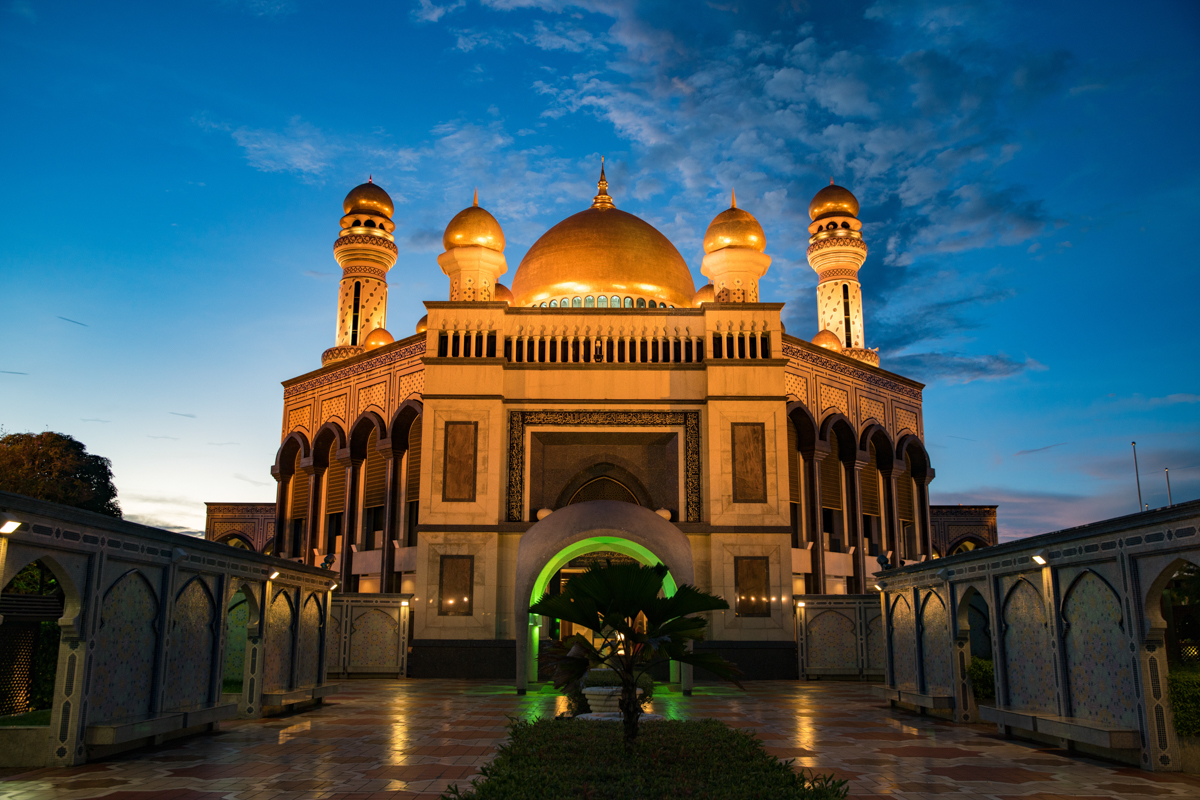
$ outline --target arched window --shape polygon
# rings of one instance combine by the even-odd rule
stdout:
[[[372,220],[369,219],[365,221],[365,227],[373,228],[376,227],[376,223]]]
[[[621,308],[621,298],[618,296],[612,296],[610,303],[612,308]]]
[[[355,347],[358,343],[358,336],[360,309],[361,282],[355,281],[353,291],[353,303],[351,327],[351,339],[350,344]]]
[[[608,308],[608,297],[602,295],[597,298],[597,306],[601,308]]]
[[[845,347],[852,347],[851,320],[850,311],[849,286],[846,282],[843,287],[844,323]]]
[[[845,222],[845,221],[841,223],[841,227],[845,229],[849,229],[851,227],[848,222]]]
[[[546,302],[542,302],[540,305],[540,307],[544,308],[548,307],[548,304]]]
[[[549,306],[553,308],[554,308],[558,307],[558,303],[557,299],[551,301],[550,302]]]
[[[637,298],[637,308],[646,308],[646,300],[643,298]]]
[[[624,308],[634,308],[634,301],[632,297],[624,297]]]
[[[583,303],[581,297],[577,296],[572,298],[571,305],[573,308],[577,308],[582,307]]]
[[[572,504],[594,500],[612,500],[640,505],[635,495],[625,485],[614,479],[606,476],[600,476],[586,483],[576,491],[567,504]]]
[[[656,308],[657,304],[655,300],[649,300],[648,303],[648,307],[651,308]]]
[[[570,304],[569,299],[565,297],[563,298],[562,298],[560,303],[560,307],[567,308]]]
[[[363,225],[361,220],[360,220],[355,219],[353,223],[353,226],[358,227],[362,227]]]
[[[594,296],[587,296],[584,302],[584,306],[588,308],[592,308],[596,305]]]

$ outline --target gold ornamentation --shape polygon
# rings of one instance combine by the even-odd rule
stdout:
[[[352,376],[401,362],[418,359],[425,354],[427,342],[423,335],[418,341],[406,347],[385,351],[354,365],[333,371],[310,380],[285,387],[285,399],[341,381]],[[330,348],[335,351],[340,348]]]
[[[912,411],[904,408],[896,407],[895,414],[897,433],[906,429],[919,434],[918,428],[917,415]]]
[[[866,420],[873,419],[881,425],[885,423],[885,408],[884,404],[881,400],[869,397],[859,397],[859,422],[860,426],[864,424]]]
[[[380,381],[369,386],[360,388],[358,394],[358,414],[361,415],[365,410],[371,406],[375,406],[381,409],[386,409],[387,381]]]
[[[310,416],[310,407],[308,404],[289,410],[288,415],[288,431],[299,429],[307,430]]]
[[[922,394],[919,389],[889,379],[824,357],[815,352],[784,343],[782,348],[784,357],[795,360],[800,363],[806,363],[862,383],[877,387],[915,400],[920,402]]]
[[[322,401],[321,408],[321,417],[322,423],[336,417],[346,423],[347,394],[342,394],[332,398]]]
[[[524,411],[514,410],[509,413],[508,471],[508,521],[521,522],[524,499],[525,429],[527,425],[553,425],[607,427],[655,427],[684,426],[686,518],[688,522],[701,522],[700,414],[694,411],[673,412],[659,411]]]
[[[846,247],[854,249],[860,249],[865,252],[868,251],[867,244],[861,238],[841,237],[833,237],[822,239],[812,242],[808,247],[806,253],[809,255],[820,250],[832,247]]]
[[[368,234],[348,234],[350,235],[341,236],[336,239],[333,246],[335,251],[350,244],[362,244],[375,245],[388,250],[395,254],[398,254],[398,248],[394,243],[380,236]]]
[[[820,403],[820,407],[823,414],[828,409],[833,409],[845,414],[848,412],[848,394],[846,390],[826,385],[821,385],[819,389]]]
[[[808,390],[808,380],[806,376],[798,375],[791,373],[785,371],[785,392],[790,396],[794,396],[807,407],[809,403]]]

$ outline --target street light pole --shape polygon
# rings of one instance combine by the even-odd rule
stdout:
[[[1168,494],[1168,507],[1173,506],[1173,501],[1171,495],[1171,491],[1169,477],[1169,468],[1164,467],[1164,472],[1166,477],[1166,481]]]
[[[1140,475],[1138,469],[1138,465],[1136,453],[1136,441],[1132,442],[1131,443],[1133,450],[1133,454],[1135,465],[1135,476],[1137,483],[1137,487],[1139,503],[1138,504],[1140,512],[1143,508],[1142,496],[1140,488]]]

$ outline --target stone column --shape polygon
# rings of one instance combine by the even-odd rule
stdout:
[[[394,572],[395,548],[393,541],[398,535],[399,529],[396,511],[399,483],[398,479],[400,464],[404,449],[397,450],[392,447],[394,439],[390,438],[379,442],[378,451],[385,456],[385,506],[381,560],[380,585],[380,593],[391,592]]]
[[[812,543],[811,554],[811,574],[816,594],[825,594],[825,548],[821,525],[820,470],[821,464],[825,457],[829,456],[829,444],[818,440],[811,448],[801,451],[802,459],[802,474],[805,482],[803,496],[806,506],[802,510],[807,521],[809,539]]]
[[[339,451],[338,462],[344,469],[345,491],[342,524],[342,544],[339,587],[343,592],[351,589],[353,553],[351,547],[355,540],[357,525],[358,487],[358,478],[363,461],[350,457],[348,451],[344,458]]]
[[[277,481],[277,489],[274,542],[264,543],[264,551],[268,544],[272,544],[271,551],[276,554],[281,554],[282,533],[286,528],[288,512],[289,492],[293,475],[289,474],[275,474],[273,469],[273,475]]]
[[[856,547],[854,562],[855,579],[858,593],[863,594],[867,593],[871,574],[874,570],[869,568],[862,523],[861,484],[861,471],[869,462],[869,452],[858,451],[853,461],[843,463],[846,481],[847,519],[847,537]]]
[[[934,477],[934,469],[928,468],[926,476],[914,479],[915,493],[915,510],[918,544],[924,555],[929,556],[933,555],[931,525],[930,521],[929,498],[928,486]]]
[[[294,558],[299,557],[303,558],[303,563],[310,565],[314,563],[312,552],[315,540],[319,533],[320,527],[317,523],[321,512],[320,481],[321,473],[316,472],[312,457],[300,466],[308,481],[308,507],[306,511],[306,524],[301,546],[302,552],[289,554]]]
[[[882,487],[881,507],[883,528],[883,542],[885,553],[889,551],[893,554],[889,558],[891,567],[898,567],[902,551],[902,532],[899,525],[897,493],[897,480],[903,471],[894,467],[890,469],[881,469]]]

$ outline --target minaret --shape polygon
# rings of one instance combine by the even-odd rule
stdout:
[[[351,191],[344,199],[340,233],[334,244],[334,256],[344,272],[340,283],[335,345],[322,355],[323,364],[349,357],[362,352],[369,336],[377,330],[383,331],[372,339],[372,345],[390,337],[385,330],[387,301],[387,273],[397,260],[398,251],[394,241],[393,202],[386,192],[370,180]]]
[[[771,257],[765,254],[765,236],[761,226],[753,215],[737,207],[735,190],[731,196],[731,207],[716,216],[706,230],[703,245],[706,254],[702,262],[701,272],[710,279],[716,303],[759,303],[759,281],[769,268]]]
[[[822,328],[814,342],[831,349],[835,339],[843,354],[876,366],[879,362],[878,351],[865,348],[861,285],[858,280],[858,271],[865,261],[868,249],[861,235],[862,224],[858,219],[859,203],[850,191],[830,181],[830,185],[819,191],[810,203],[809,214],[812,221],[808,228],[810,235],[807,257],[810,265],[817,273],[818,323]]]
[[[437,261],[442,270],[450,279],[449,301],[484,302],[511,299],[511,293],[497,281],[508,270],[504,254],[505,238],[500,225],[490,213],[478,205],[478,193],[476,189],[472,206],[465,208],[450,221],[443,235],[444,253],[438,256]]]

